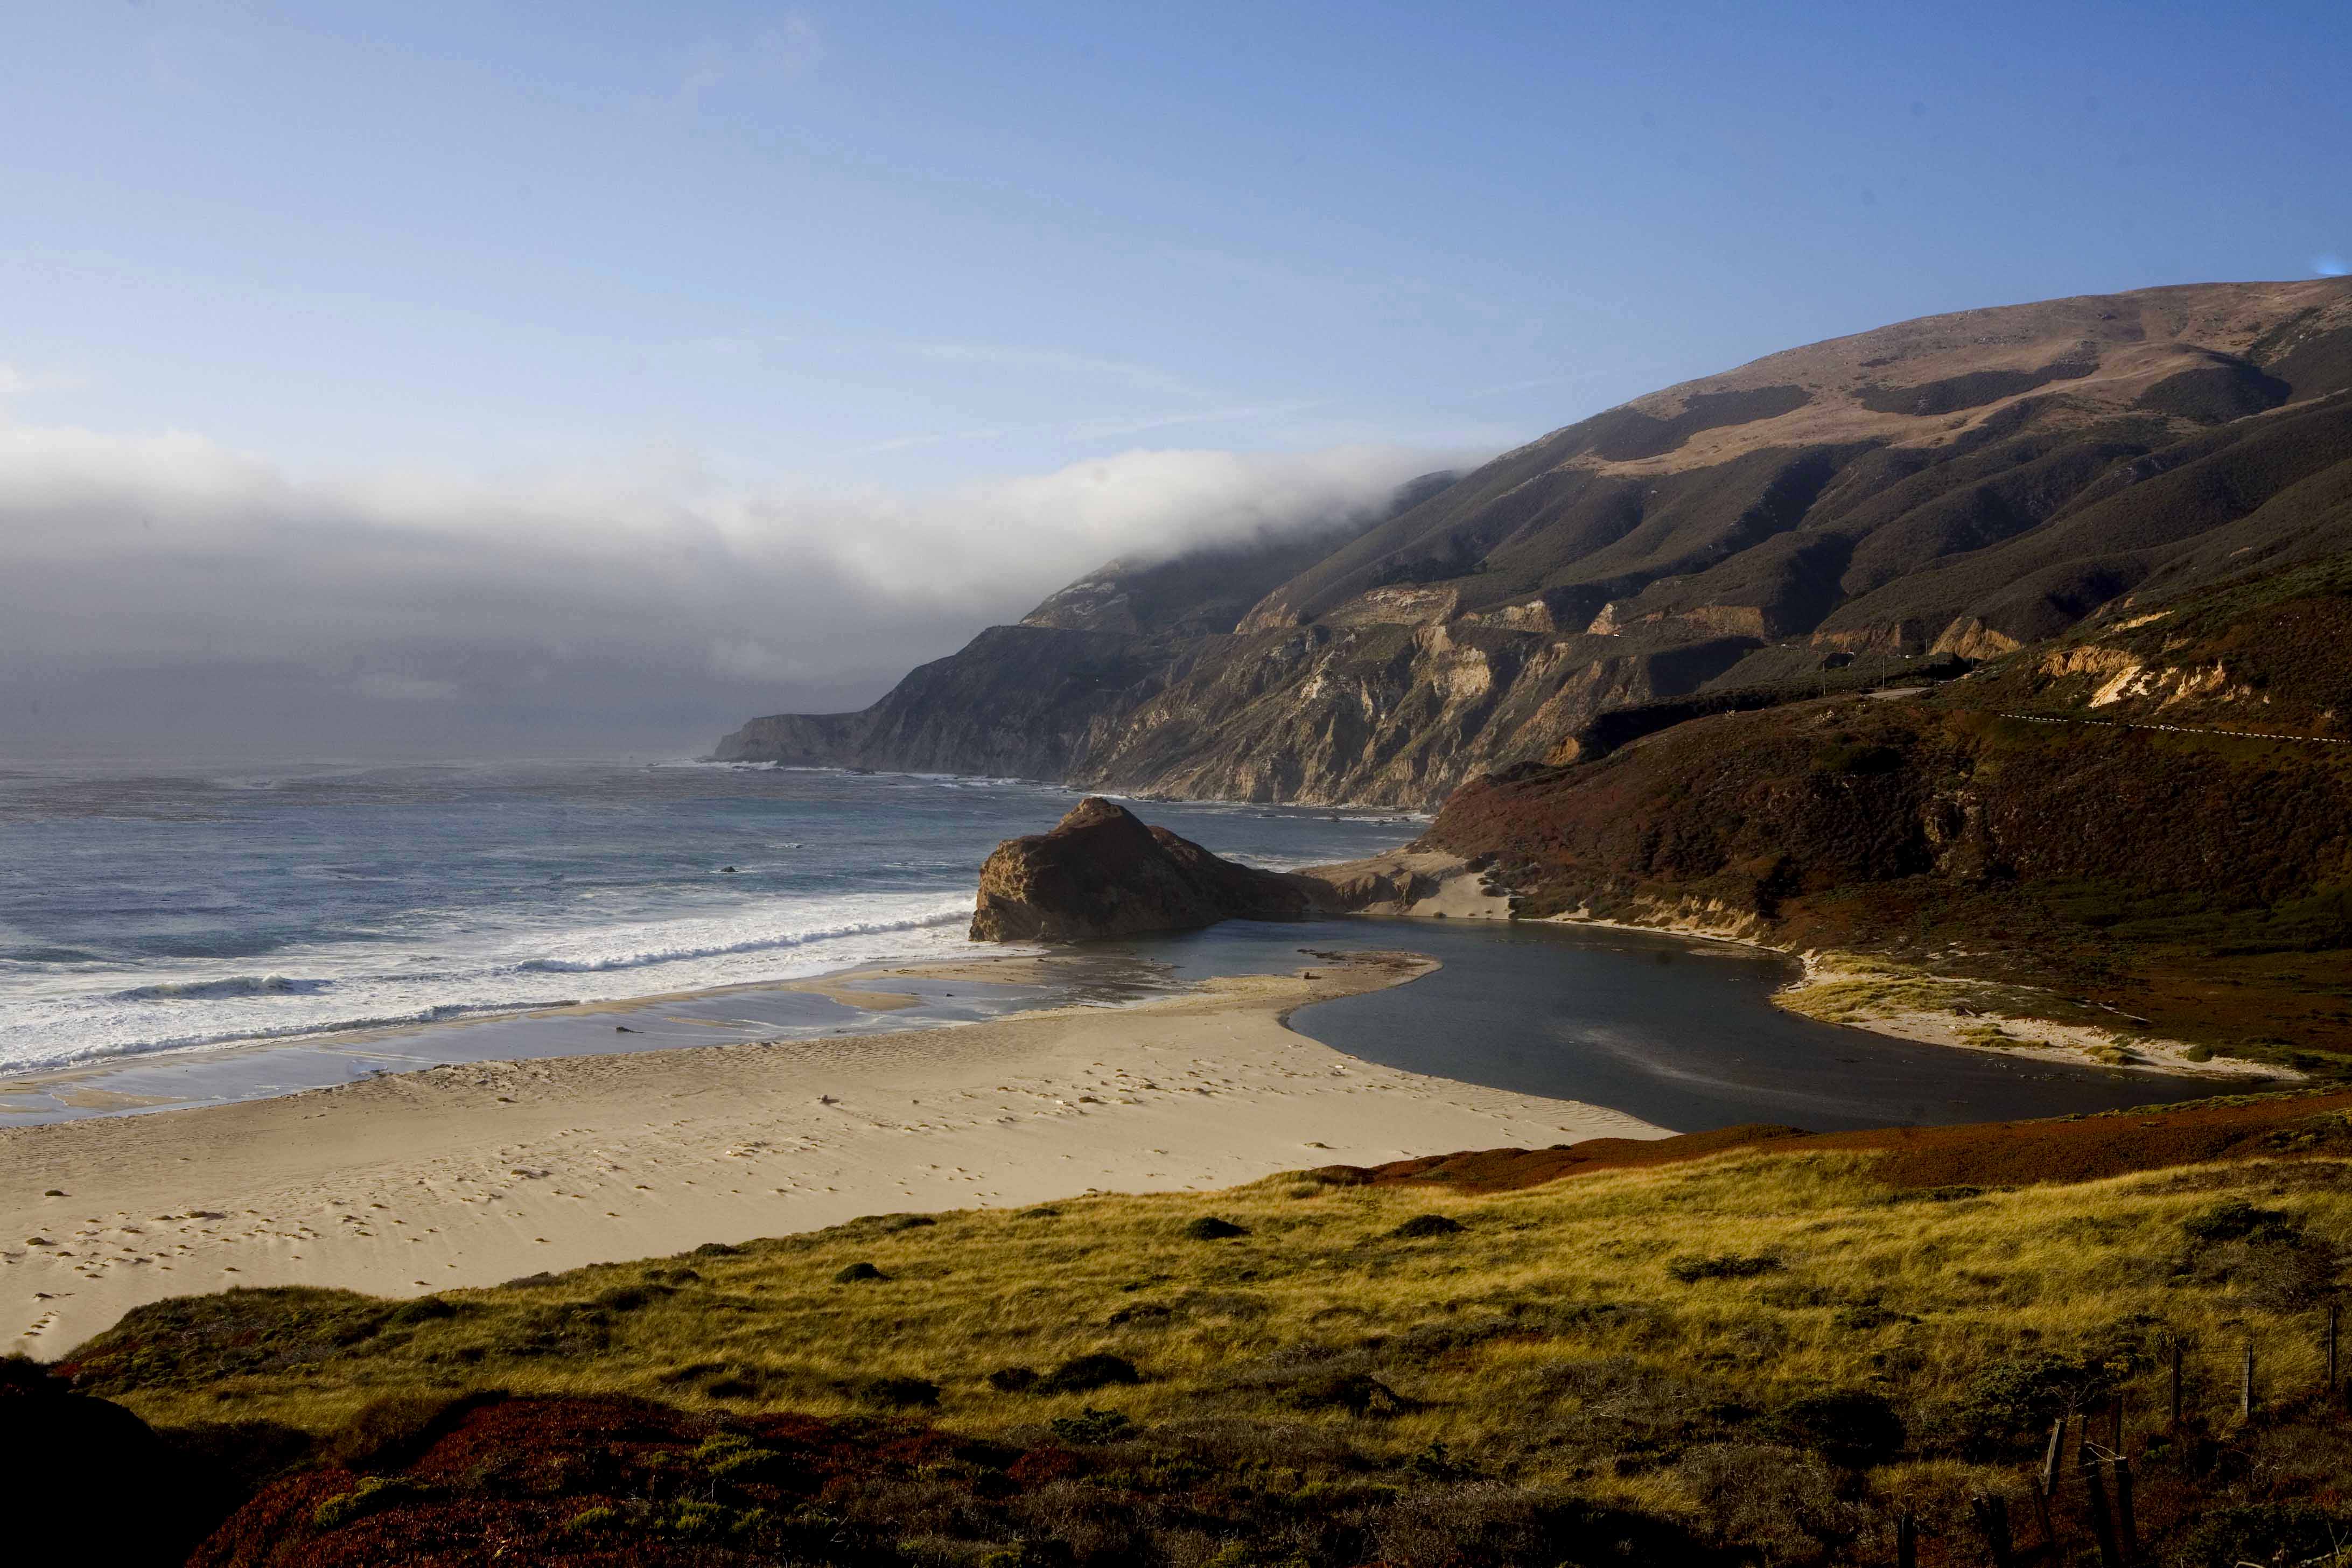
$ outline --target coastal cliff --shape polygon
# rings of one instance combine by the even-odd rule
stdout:
[[[1435,475],[1402,491],[1390,513],[1285,542],[1155,563],[1117,562],[906,679],[863,712],[756,719],[719,744],[724,759],[1034,776],[1129,793],[1304,803],[1433,805],[1480,773],[1573,754],[1601,715],[1680,699],[1769,697],[1951,658],[1982,659],[2047,641],[2127,604],[2306,562],[2352,544],[2352,279],[2169,288],[1957,312],[1801,348],[1654,394],[1544,437],[1465,476]]]

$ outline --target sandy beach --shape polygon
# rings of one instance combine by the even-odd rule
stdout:
[[[825,1226],[866,1214],[1030,1203],[1076,1193],[1223,1187],[1288,1168],[1497,1146],[1540,1147],[1601,1136],[1657,1136],[1666,1131],[1601,1107],[1506,1093],[1362,1063],[1292,1032],[1281,1021],[1295,1007],[1417,978],[1427,961],[1385,953],[1278,974],[1222,979],[1131,1007],[1064,1007],[943,1029],[438,1068],[272,1100],[0,1131],[0,1330],[10,1348],[52,1360],[142,1301],[241,1286],[332,1285],[395,1297]],[[919,973],[1009,980],[1014,972],[981,959]],[[889,994],[887,970],[858,976],[856,990]]]

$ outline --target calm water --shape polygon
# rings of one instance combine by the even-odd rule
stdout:
[[[2052,1064],[1895,1040],[1802,1017],[1769,1005],[1769,994],[1797,973],[1790,960],[1738,946],[1588,927],[1450,921],[1355,921],[1303,928],[1234,924],[1153,946],[1182,973],[1260,971],[1298,962],[1302,946],[1398,946],[1439,957],[1445,968],[1401,988],[1322,1003],[1294,1015],[1291,1026],[1336,1048],[1381,1064],[1519,1092],[1598,1102],[1680,1131],[1760,1121],[1828,1131],[1900,1124],[1944,1124],[2045,1116],[2180,1100],[2224,1090],[2212,1080]]]
[[[552,1005],[768,981],[962,949],[978,865],[1001,838],[1049,827],[1076,800],[1069,791],[1028,783],[701,765],[639,767],[568,763],[386,767],[304,766],[158,773],[0,769],[0,1071],[53,1068],[212,1046],[466,1018]],[[1412,836],[1397,819],[1255,807],[1153,804],[1150,817],[1254,864],[1283,867],[1365,855]]]

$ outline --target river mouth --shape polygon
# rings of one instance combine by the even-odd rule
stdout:
[[[1771,994],[1797,975],[1793,960],[1742,945],[1601,927],[1546,923],[1361,920],[1291,925],[1231,922],[1203,932],[1126,944],[1188,978],[1289,968],[1313,960],[1304,950],[1389,947],[1428,953],[1444,967],[1408,985],[1308,1005],[1288,1020],[1296,1031],[1368,1062],[1502,1090],[1601,1104],[1678,1132],[1765,1121],[1820,1131],[2032,1119],[2168,1103],[2259,1087],[2259,1083],[2064,1064],[1910,1042],[1803,1017],[1772,1005]]]
[[[946,961],[982,960],[970,974],[875,963],[823,976],[455,1021],[131,1058],[0,1083],[0,1125],[131,1114],[272,1097],[445,1063],[539,1058],[824,1036],[863,1035],[981,1022],[1044,1007],[1131,1005],[1213,977],[1295,971],[1339,952],[1402,948],[1435,957],[1443,967],[1411,984],[1308,1005],[1288,1018],[1295,1031],[1367,1062],[1480,1087],[1605,1106],[1676,1132],[1763,1121],[1822,1131],[2028,1119],[2181,1101],[2256,1084],[2063,1064],[1906,1042],[1784,1012],[1769,999],[1797,971],[1782,955],[1727,943],[1598,926],[1354,917],[1293,923],[1230,921],[1208,931],[1085,943],[1045,952],[1018,979],[982,979],[1002,950],[961,944]]]

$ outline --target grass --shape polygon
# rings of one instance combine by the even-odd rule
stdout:
[[[877,1219],[735,1248],[441,1294],[427,1310],[322,1290],[239,1291],[145,1307],[77,1354],[79,1382],[166,1427],[265,1420],[326,1436],[388,1400],[494,1388],[522,1394],[636,1395],[689,1410],[866,1416],[908,1407],[961,1434],[1071,1446],[1245,1426],[1289,1456],[1295,1486],[1445,1474],[1564,1493],[1737,1538],[1742,1467],[1794,1464],[1832,1440],[1807,1438],[1807,1401],[1862,1400],[1860,1425],[1887,1455],[1837,1506],[1958,1521],[1972,1489],[2009,1488],[2053,1408],[2123,1388],[2153,1409],[2161,1345],[2189,1344],[2192,1400],[2225,1418],[2239,1344],[2252,1340],[2268,1388],[2300,1388],[2316,1376],[2315,1317],[2352,1238],[2352,1163],[2328,1160],[2170,1170],[2073,1186],[1903,1191],[1873,1179],[1871,1154],[1738,1154],[1483,1196],[1353,1184],[1298,1173],[1213,1195],[1087,1196],[1025,1214],[971,1210],[908,1229]],[[1205,1246],[1187,1233],[1211,1206],[1247,1233]],[[836,1283],[860,1261],[883,1278]]]

